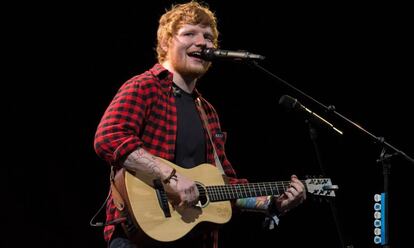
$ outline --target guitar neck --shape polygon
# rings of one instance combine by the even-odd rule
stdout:
[[[209,197],[210,201],[214,202],[221,201],[232,200],[242,198],[255,197],[260,196],[279,195],[283,193],[290,185],[290,181],[281,181],[277,182],[263,182],[259,183],[237,184],[227,185],[211,186],[207,186],[206,190]]]

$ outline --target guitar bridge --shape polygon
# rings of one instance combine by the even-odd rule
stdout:
[[[154,187],[156,192],[158,201],[160,206],[164,213],[165,217],[171,217],[171,215],[168,203],[168,198],[162,183],[160,179],[157,179],[153,180]]]

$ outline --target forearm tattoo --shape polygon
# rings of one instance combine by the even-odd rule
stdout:
[[[271,202],[272,197],[271,196],[268,196],[264,197],[254,197],[238,199],[236,203],[236,205],[243,209],[257,210],[261,210],[265,211],[268,210],[269,206]]]
[[[161,178],[162,175],[160,169],[157,165],[156,157],[148,153],[143,149],[138,149],[130,154],[127,158],[124,163],[124,165],[127,169],[132,170],[136,172],[142,172],[147,173],[155,177],[160,178]]]

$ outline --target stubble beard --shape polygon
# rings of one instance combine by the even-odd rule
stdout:
[[[211,65],[211,63],[207,63],[200,66],[187,65],[185,64],[181,66],[179,64],[175,69],[182,75],[186,77],[199,78],[201,77],[207,72]]]

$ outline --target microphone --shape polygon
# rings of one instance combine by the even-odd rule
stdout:
[[[264,56],[247,52],[248,51],[237,51],[223,50],[212,48],[206,48],[201,51],[199,58],[200,57],[205,60],[211,61],[217,59],[225,59],[244,60],[264,60],[265,58]]]
[[[328,126],[338,133],[342,135],[344,133],[343,132],[335,127],[329,122],[314,112],[307,108],[303,105],[296,99],[292,97],[287,95],[283,95],[279,100],[279,104],[281,104],[286,110],[291,111],[295,111],[305,115],[312,121],[318,124]]]

